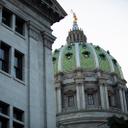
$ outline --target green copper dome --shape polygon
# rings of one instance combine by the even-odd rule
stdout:
[[[123,75],[121,69],[121,68],[115,58],[114,58],[110,55],[109,51],[106,52],[105,50],[98,46],[96,46],[91,43],[87,43],[87,39],[83,32],[78,26],[76,21],[75,19],[72,30],[70,31],[68,36],[67,39],[67,44],[59,49],[56,49],[53,53],[53,59],[54,73],[55,75],[61,72],[66,73],[70,73],[78,69],[81,69],[87,71],[91,71],[100,70],[107,73],[115,73],[119,77],[124,80]]]

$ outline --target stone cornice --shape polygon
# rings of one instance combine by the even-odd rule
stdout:
[[[46,1],[45,3],[44,0],[18,0],[21,2],[25,4],[29,7],[35,10],[38,14],[43,16],[47,18],[50,22],[52,24],[59,21],[64,18],[67,14],[66,13],[56,1],[55,0],[52,4],[54,5],[49,6]],[[52,7],[55,6],[54,8]],[[62,13],[59,13],[60,12]]]

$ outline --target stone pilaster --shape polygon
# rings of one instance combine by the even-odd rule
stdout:
[[[101,107],[104,109],[109,109],[108,95],[107,86],[103,84],[101,84],[100,87],[100,93],[101,103]]]
[[[108,92],[107,85],[104,86],[105,90],[105,97],[106,105],[106,109],[109,109],[109,105],[108,96]]]
[[[121,87],[119,90],[120,100],[122,113],[123,112],[125,111],[123,99],[123,93]]]
[[[102,85],[100,85],[100,92],[101,104],[102,109],[105,109],[105,105],[104,92],[104,86]]]
[[[77,83],[76,88],[76,92],[77,102],[77,106],[78,110],[85,109],[85,98],[84,85],[83,83]]]
[[[81,87],[82,89],[82,107],[84,110],[86,105],[85,100],[85,94],[84,85],[83,83]]]
[[[126,99],[125,90],[124,89],[122,90],[123,96],[124,106],[124,110],[127,114],[127,106]]]
[[[76,93],[77,105],[78,110],[80,110],[81,107],[80,102],[80,86],[78,85],[76,85]]]
[[[44,94],[46,99],[43,100],[46,102],[44,102],[46,106],[45,107],[46,111],[45,109],[45,115],[46,121],[45,119],[46,126],[44,127],[48,128],[55,127],[56,117],[55,119],[56,114],[56,110],[55,95],[55,91],[53,73],[52,55],[52,45],[55,39],[55,37],[50,34],[52,33],[45,32],[40,33],[42,34],[43,51],[43,55],[42,58],[44,63],[43,67],[44,67]]]
[[[76,82],[76,92],[77,106],[78,110],[85,109],[85,99],[84,86],[84,81],[83,83],[84,79],[82,77],[82,73],[79,69],[76,73],[75,84]]]
[[[44,46],[52,50],[52,45],[54,42],[56,38],[57,37],[55,37],[49,33],[45,32],[42,32],[43,37],[44,41]]]

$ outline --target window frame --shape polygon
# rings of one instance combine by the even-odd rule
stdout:
[[[92,94],[87,94],[87,99],[88,105],[94,105],[95,104],[94,99],[94,95]]]
[[[1,64],[0,69],[1,70],[7,73],[10,73],[10,51],[11,47],[9,45],[2,41],[0,41],[0,63],[1,63],[0,66]],[[2,55],[1,54],[2,51],[3,53],[3,55]],[[3,58],[1,57],[1,56],[3,56]]]
[[[2,9],[2,16],[1,23],[10,28],[13,28],[13,13],[8,9],[4,7]],[[4,11],[8,13],[10,15],[9,22],[10,23],[6,23],[3,21],[4,17],[3,18]]]
[[[68,98],[68,104],[67,102],[68,106],[68,107],[72,107],[75,106],[75,100],[74,102],[75,98],[74,100],[74,95],[70,95],[66,98]]]
[[[15,32],[23,36],[25,36],[25,20],[22,18],[16,15],[15,16]],[[22,25],[20,27],[19,23],[19,21]],[[18,25],[17,23],[18,21]],[[18,27],[17,28],[17,26],[18,26]]]
[[[22,81],[24,80],[24,75],[23,77],[24,73],[23,75],[24,72],[23,70],[24,68],[23,69],[24,61],[24,54],[19,51],[16,49],[14,51],[14,65],[13,63],[14,75],[16,79],[18,79]],[[15,64],[16,62],[15,61],[17,57],[17,67]],[[20,64],[20,62],[21,62],[21,63]]]

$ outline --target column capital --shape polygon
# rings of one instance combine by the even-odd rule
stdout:
[[[107,79],[103,77],[99,77],[98,79],[98,83],[101,85],[106,85],[106,83]]]
[[[56,37],[52,35],[52,34],[45,31],[44,31],[42,32],[41,32],[43,39],[44,46],[50,49],[52,49],[52,45],[54,42],[56,38]]]
[[[57,88],[61,88],[61,82],[55,82],[55,87]]]
[[[75,82],[77,86],[82,86],[84,84],[83,79],[75,79]]]
[[[127,87],[120,84],[118,84],[118,87],[119,89],[127,91]]]
[[[37,41],[39,41],[40,37],[40,31],[39,31],[37,27],[36,29],[36,25],[30,21],[27,21],[28,29],[29,29],[28,34],[29,32],[29,37],[31,37],[33,39]]]

